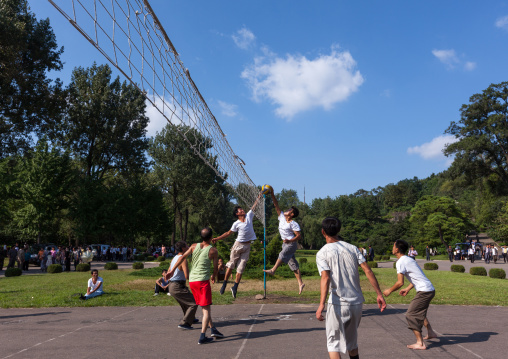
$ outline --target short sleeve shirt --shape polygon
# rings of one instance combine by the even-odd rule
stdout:
[[[238,220],[234,222],[230,230],[238,233],[236,241],[241,242],[246,242],[255,241],[256,237],[253,227],[254,212],[251,209],[245,216],[245,222]]]
[[[415,260],[406,256],[401,256],[396,263],[397,273],[403,274],[413,285],[417,292],[423,291],[422,292],[434,291],[435,290],[432,284],[425,275]]]
[[[300,232],[301,230],[299,225],[296,221],[292,220],[291,222],[287,222],[283,212],[282,211],[278,218],[279,222],[279,230],[282,240],[286,240],[291,239],[295,237],[295,233],[293,232]]]
[[[94,285],[92,278],[91,277],[88,281],[88,287],[92,289],[90,290],[93,291],[102,283],[103,285],[103,279],[100,277],[98,277],[97,281]],[[101,291],[103,290],[103,286],[98,290]]]
[[[330,294],[328,302],[332,304],[353,305],[364,303],[364,298],[361,289],[358,268],[359,265],[365,262],[364,258],[357,247],[341,240],[337,242],[325,244],[316,256],[316,263],[320,274],[325,270],[330,272]]]

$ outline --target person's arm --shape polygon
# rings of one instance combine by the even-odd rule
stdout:
[[[160,277],[156,282],[156,284],[160,286],[161,288],[162,286],[162,277]]]
[[[258,196],[256,200],[252,206],[250,210],[253,211],[254,211],[254,210],[257,205],[259,201],[262,196],[262,191],[260,191]]]
[[[280,216],[281,212],[278,202],[274,194],[273,188],[270,194],[272,199],[272,201],[277,212],[277,215]]]
[[[297,231],[293,231],[295,235],[296,236],[289,240],[285,240],[288,242],[297,242],[301,237],[301,232]]]
[[[195,243],[191,245],[191,246],[177,261],[174,266],[172,270],[168,271],[165,278],[167,280],[171,278],[176,270],[186,259],[193,251],[196,245],[196,243]]]
[[[231,230],[228,231],[221,235],[212,239],[212,243],[214,244],[218,241],[228,237],[229,236],[234,232]]]
[[[404,289],[402,289],[399,293],[399,295],[404,296],[406,296],[413,287],[414,287],[412,283],[410,283],[409,286]]]
[[[209,253],[209,258],[213,260],[213,274],[211,278],[212,283],[214,284],[216,280],[218,272],[218,252],[216,248],[211,248],[210,252]]]
[[[320,303],[318,308],[316,312],[316,316],[317,320],[322,321],[324,321],[324,317],[323,317],[322,313],[325,307],[326,299],[327,298],[330,284],[330,271],[328,270],[324,270],[321,272],[320,291],[321,295],[320,296]]]
[[[379,308],[380,308],[381,312],[386,308],[386,303],[376,277],[375,276],[375,275],[371,269],[368,265],[367,262],[364,262],[360,264],[361,267],[365,273],[370,283],[375,290],[377,294],[377,296],[376,300]]]
[[[187,281],[189,278],[189,272],[188,263],[186,259],[179,268],[184,274],[184,275]]]
[[[87,294],[91,294],[95,292],[100,288],[102,287],[102,281],[98,281],[98,284],[94,290],[90,290],[91,287],[88,287],[87,292]]]
[[[383,294],[387,297],[393,292],[397,290],[403,286],[404,284],[404,275],[401,273],[397,273],[397,282],[390,288],[384,291]]]

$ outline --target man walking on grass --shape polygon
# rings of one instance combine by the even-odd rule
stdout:
[[[210,278],[213,284],[217,276],[218,266],[218,253],[217,249],[211,246],[212,234],[212,230],[206,226],[201,232],[202,243],[193,243],[190,248],[182,255],[179,258],[172,268],[166,275],[166,279],[171,278],[175,272],[185,260],[188,256],[192,254],[192,266],[189,277],[189,285],[194,296],[196,304],[202,307],[203,314],[201,335],[197,344],[205,344],[213,341],[213,337],[218,338],[222,338],[225,336],[217,330],[213,324],[211,316],[212,295],[211,293]],[[211,329],[211,338],[205,336],[208,325]],[[210,268],[213,260],[213,274],[210,276]]]
[[[261,191],[251,209],[246,214],[242,207],[238,206],[234,207],[233,215],[238,219],[233,224],[230,230],[222,235],[212,239],[212,243],[214,244],[218,241],[228,237],[234,232],[238,233],[237,239],[231,249],[230,258],[226,265],[227,268],[223,284],[220,290],[221,295],[224,293],[230,276],[232,274],[232,270],[236,268],[236,272],[235,283],[231,289],[233,298],[236,298],[238,286],[241,280],[242,274],[245,269],[250,253],[251,242],[255,241],[256,237],[253,227],[254,211],[262,195]]]
[[[406,319],[408,324],[408,328],[414,332],[416,339],[416,344],[407,345],[408,349],[425,350],[426,346],[424,340],[436,338],[437,334],[433,330],[427,318],[427,312],[431,301],[435,295],[435,290],[432,284],[425,275],[415,260],[412,259],[405,255],[408,248],[408,243],[402,240],[397,240],[394,244],[392,252],[398,259],[396,263],[397,275],[397,281],[391,288],[384,291],[383,294],[387,297],[393,292],[404,286],[404,276],[408,279],[410,283],[407,287],[398,293],[402,296],[406,296],[410,290],[414,287],[417,293],[411,302],[406,313]],[[422,337],[422,325],[427,328],[428,334],[426,337]]]
[[[321,232],[327,243],[316,255],[316,262],[321,278],[321,290],[320,303],[315,317],[320,321],[324,321],[323,313],[328,292],[331,292],[328,302],[326,316],[326,329],[327,345],[330,358],[341,358],[341,354],[348,352],[350,358],[358,359],[357,329],[360,323],[364,299],[360,284],[358,265],[362,268],[377,294],[377,303],[382,312],[387,307],[375,275],[367,264],[364,257],[360,252],[357,247],[343,241],[339,234],[341,227],[341,222],[334,216],[323,219]]]

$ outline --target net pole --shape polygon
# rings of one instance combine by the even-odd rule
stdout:
[[[263,242],[264,262],[264,270],[266,270],[266,195],[263,195],[263,200],[264,198],[263,205],[263,218],[264,234]],[[262,272],[264,273],[264,299],[266,299],[266,272]]]

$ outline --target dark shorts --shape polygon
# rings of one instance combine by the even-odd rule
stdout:
[[[207,281],[201,281],[189,282],[189,285],[197,305],[202,306],[207,306],[212,304],[212,297],[210,281],[206,280]]]
[[[424,321],[427,316],[427,312],[431,301],[435,295],[435,291],[431,291],[429,292],[417,292],[415,296],[411,302],[408,309],[406,313],[406,318],[408,325],[408,329],[415,330],[421,332]]]

